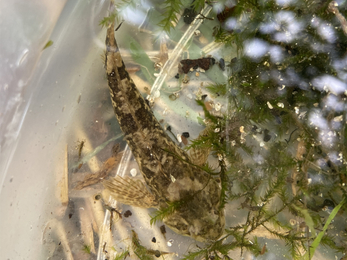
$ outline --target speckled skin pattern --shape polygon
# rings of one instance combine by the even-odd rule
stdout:
[[[149,107],[131,79],[125,67],[114,36],[114,23],[108,27],[106,41],[106,58],[105,63],[108,82],[111,98],[115,113],[126,140],[134,155],[149,189],[156,199],[158,208],[167,207],[167,202],[184,201],[185,203],[162,221],[177,233],[191,237],[199,241],[215,240],[220,237],[224,229],[224,210],[220,208],[220,187],[213,177],[192,164],[188,155],[173,142],[162,128]]]

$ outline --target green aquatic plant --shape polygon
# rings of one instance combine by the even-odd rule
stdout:
[[[125,252],[119,253],[117,254],[113,260],[123,260],[127,258],[130,254],[128,250],[123,251]]]
[[[83,247],[83,251],[88,254],[91,254],[91,246],[87,245],[84,245]]]

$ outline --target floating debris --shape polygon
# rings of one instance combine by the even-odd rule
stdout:
[[[343,115],[338,116],[334,117],[333,121],[335,122],[339,122],[343,121]]]
[[[269,109],[273,109],[273,107],[269,101],[268,100],[267,105]]]
[[[129,210],[128,210],[124,212],[123,215],[123,216],[127,218],[131,216],[132,216],[132,212]]]
[[[44,50],[49,47],[53,45],[53,41],[51,40],[49,40],[45,45],[42,50]]]
[[[175,183],[176,180],[174,176],[170,174],[170,176],[172,183]]]
[[[191,24],[195,18],[197,14],[194,8],[194,6],[189,7],[191,8],[185,8],[182,17],[183,15],[183,19],[184,23],[189,24]]]
[[[78,97],[77,102],[79,104],[81,100],[81,93]]]
[[[278,104],[277,102],[277,106],[281,108],[284,108],[284,104],[280,102]]]
[[[183,85],[184,84],[187,84],[189,82],[189,78],[186,74],[185,76],[182,80]]]
[[[166,240],[166,229],[165,225],[161,225],[163,226],[160,226],[160,229],[161,233],[164,237]]]
[[[189,138],[190,136],[189,132],[183,132],[182,135],[183,136],[186,138]]]
[[[205,71],[209,69],[211,65],[215,64],[215,59],[210,57],[206,57],[206,58],[193,59],[189,59],[181,60],[179,66],[179,68],[184,72],[182,73],[187,74],[190,70],[192,68],[199,67],[199,68],[204,70]],[[202,72],[201,69],[200,71]]]
[[[83,139],[79,144],[78,149],[79,150],[78,155],[78,160],[82,159],[81,158],[82,152],[85,142]]]

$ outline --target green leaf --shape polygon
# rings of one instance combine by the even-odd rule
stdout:
[[[312,218],[307,209],[305,209],[298,207],[294,205],[292,206],[304,216],[306,225],[308,226],[314,237],[315,235],[316,237],[316,234],[314,226],[314,222]]]
[[[91,246],[85,245],[83,247],[83,251],[88,254],[92,253],[91,252]]]
[[[49,40],[43,48],[42,50],[44,50],[49,47],[53,45],[53,41],[51,40]]]
[[[117,14],[118,13],[114,12],[108,16],[103,18],[100,22],[99,25],[102,27],[106,27],[116,19],[117,15]]]
[[[121,253],[116,255],[114,259],[115,260],[122,260],[126,258],[126,257],[130,255],[129,251],[127,250]]]
[[[181,0],[165,0],[164,3],[164,8],[163,19],[159,22],[159,26],[161,26],[166,32],[170,32],[171,28],[175,27],[173,23],[177,23],[178,21],[177,14],[181,11],[182,7],[183,4],[182,4]]]
[[[332,211],[327,220],[323,228],[323,229],[318,235],[313,242],[310,247],[310,250],[304,255],[304,259],[312,259],[313,256],[317,247],[318,247],[328,227],[332,221],[335,217],[338,212],[345,202],[347,200],[344,198]]]

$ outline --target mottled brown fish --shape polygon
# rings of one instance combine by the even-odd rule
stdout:
[[[224,211],[221,207],[220,197],[221,190],[219,185],[212,176],[194,165],[186,152],[182,150],[173,142],[162,128],[127,72],[114,36],[114,22],[108,26],[106,40],[106,55],[105,65],[111,98],[115,113],[125,138],[135,157],[147,185],[131,178],[116,177],[103,183],[105,187],[117,201],[131,205],[149,208],[153,207],[161,209],[167,207],[169,202],[183,202],[174,212],[163,219],[164,223],[177,233],[191,237],[199,241],[214,240],[220,237],[224,229]]]

